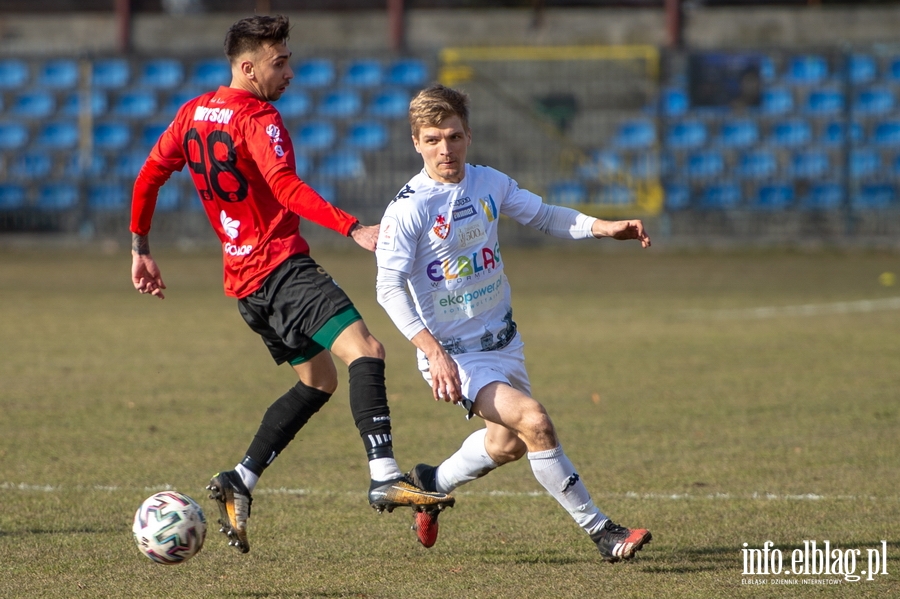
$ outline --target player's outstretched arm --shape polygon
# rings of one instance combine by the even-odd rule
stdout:
[[[608,237],[618,240],[639,240],[644,248],[651,246],[651,241],[643,226],[642,221],[636,220],[608,221],[597,219],[593,224],[591,228],[592,235],[597,238]]]
[[[161,299],[165,297],[162,291],[166,286],[162,280],[159,268],[150,254],[148,236],[132,233],[132,254],[133,258],[132,269],[132,280],[135,288],[142,294],[150,294]]]
[[[380,225],[366,226],[357,223],[350,230],[349,235],[356,243],[365,249],[373,252],[375,251],[380,229]]]

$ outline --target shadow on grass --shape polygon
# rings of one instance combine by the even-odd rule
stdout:
[[[299,599],[334,598],[343,598],[350,597],[363,599],[374,596],[363,591],[345,590],[327,590],[305,591],[287,591],[279,589],[280,590],[269,592],[257,591],[235,592],[228,592],[224,593],[225,596],[262,598],[271,597],[293,597]]]
[[[60,528],[53,529],[45,528],[33,528],[9,531],[5,530],[0,531],[0,536],[19,537],[30,535],[58,535],[81,534],[119,534],[123,533],[122,527],[117,526],[101,527],[82,527]]]

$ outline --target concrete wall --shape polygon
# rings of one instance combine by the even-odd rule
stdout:
[[[476,45],[647,44],[666,45],[665,13],[660,9],[546,9],[537,23],[531,10],[521,9],[470,11],[436,10],[409,10],[406,25],[407,48],[413,52],[429,52],[450,45]],[[685,40],[688,46],[703,48],[772,46],[788,48],[897,42],[900,29],[900,7],[869,7],[861,8],[848,7],[748,8],[695,8],[685,12]],[[114,15],[79,14],[54,16],[0,15],[0,55],[106,54],[117,51],[117,31]],[[387,14],[382,11],[351,13],[301,12],[289,15],[294,23],[291,47],[296,52],[308,52],[314,49],[386,52],[390,50]],[[134,51],[140,54],[215,53],[221,48],[225,30],[242,14],[190,15],[175,17],[148,14],[135,16],[132,34]]]

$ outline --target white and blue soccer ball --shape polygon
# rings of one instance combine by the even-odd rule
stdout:
[[[205,540],[207,525],[203,510],[195,500],[185,494],[173,491],[163,491],[148,497],[141,505],[135,515],[133,525],[133,535],[139,549],[147,557],[155,562],[168,565],[179,564],[197,554],[201,549]]]

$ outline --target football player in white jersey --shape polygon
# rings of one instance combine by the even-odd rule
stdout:
[[[501,214],[554,236],[575,239],[608,237],[621,240],[638,240],[644,248],[651,245],[641,220],[603,221],[568,208],[544,204],[539,196],[518,187],[513,179],[493,168],[466,164],[466,153],[472,139],[469,123],[468,97],[459,91],[436,84],[420,92],[410,103],[409,116],[414,147],[423,159],[424,167],[400,192],[384,213],[377,245],[377,298],[398,328],[416,346],[420,371],[431,385],[435,399],[461,405],[485,421],[486,426],[468,437],[457,452],[435,467],[420,463],[408,475],[426,490],[449,492],[506,463],[527,457],[536,478],[588,534],[606,561],[628,560],[652,538],[647,529],[629,529],[613,523],[594,504],[583,482],[562,448],[553,424],[543,405],[532,398],[523,349],[512,315],[510,294],[498,238],[498,219]],[[416,515],[416,532],[421,543],[428,548],[437,540],[438,511],[425,511]]]

